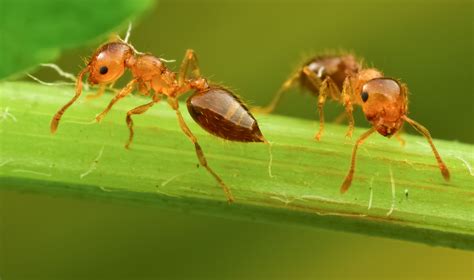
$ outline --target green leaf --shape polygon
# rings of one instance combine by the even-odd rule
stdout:
[[[54,60],[59,54],[61,50],[87,44],[93,40],[105,37],[120,26],[125,27],[135,14],[141,13],[151,6],[154,0],[103,0],[99,1],[89,0],[73,0],[65,2],[60,0],[42,0],[38,1],[22,0],[2,0],[0,9],[3,11],[0,18],[0,79],[19,73],[38,64]]]
[[[0,95],[2,99],[0,181],[0,189],[68,195],[90,199],[112,199],[152,204],[211,215],[284,224],[294,224],[335,229],[465,249],[474,249],[473,186],[473,146],[454,142],[434,140],[452,175],[450,183],[443,180],[431,151],[423,137],[405,135],[407,145],[402,148],[398,142],[374,134],[361,146],[353,185],[346,194],[340,195],[339,188],[349,167],[350,156],[354,140],[345,140],[346,127],[328,124],[322,142],[314,142],[315,122],[279,116],[257,116],[263,133],[272,144],[272,177],[269,176],[269,150],[267,145],[259,143],[234,143],[222,141],[206,133],[195,124],[185,111],[186,106],[180,106],[192,131],[197,135],[211,166],[232,189],[236,202],[229,206],[222,191],[205,169],[196,167],[197,161],[193,147],[180,130],[174,113],[165,102],[157,105],[145,114],[135,117],[136,137],[131,150],[126,150],[123,146],[128,135],[125,119],[126,111],[149,100],[141,97],[131,97],[119,102],[100,124],[90,122],[105,107],[112,96],[105,95],[103,99],[88,101],[81,99],[66,112],[56,135],[50,135],[49,123],[54,113],[74,95],[72,87],[47,87],[31,83],[0,83]],[[359,136],[364,130],[356,128],[354,135]],[[392,178],[395,193],[392,197]]]

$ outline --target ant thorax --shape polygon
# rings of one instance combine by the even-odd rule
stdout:
[[[135,56],[127,62],[134,78],[138,80],[140,91],[145,92],[152,89],[156,92],[162,93],[166,95],[171,95],[177,89],[176,77],[175,73],[169,70],[160,59],[152,55],[145,54],[143,55],[140,54]]]

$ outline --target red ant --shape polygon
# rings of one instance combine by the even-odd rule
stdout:
[[[123,98],[132,92],[135,86],[138,86],[139,91],[146,96],[151,96],[152,101],[128,111],[126,117],[126,122],[129,129],[129,138],[125,146],[127,149],[130,145],[134,135],[132,115],[136,115],[144,113],[159,101],[165,95],[168,103],[175,112],[181,129],[194,145],[199,162],[216,180],[224,191],[229,202],[234,201],[231,191],[221,178],[210,168],[204,155],[203,151],[196,138],[185,122],[179,110],[178,98],[193,89],[194,93],[187,99],[187,107],[191,116],[203,129],[216,136],[230,141],[249,142],[261,142],[268,143],[262,134],[255,119],[241,100],[228,89],[221,86],[211,84],[201,76],[196,55],[193,50],[187,50],[178,74],[171,71],[164,65],[164,60],[149,54],[138,53],[127,41],[118,40],[104,44],[98,48],[92,56],[87,65],[77,76],[75,96],[58,111],[51,120],[51,134],[56,132],[59,122],[66,109],[72,105],[81,95],[84,76],[89,73],[88,82],[92,85],[98,84],[100,88],[97,97],[102,94],[107,85],[112,84],[122,76],[127,68],[131,71],[133,78],[124,88],[117,92],[104,111],[96,116],[96,121],[100,122],[116,102]],[[188,77],[189,71],[192,73],[192,77]]]
[[[372,68],[363,68],[361,63],[352,55],[327,55],[314,57],[308,61],[293,74],[289,79],[285,81],[268,106],[261,108],[255,108],[255,112],[269,113],[275,109],[285,91],[297,84],[305,88],[318,97],[318,107],[320,119],[319,129],[314,138],[319,141],[323,133],[324,127],[324,118],[323,107],[327,98],[343,104],[349,121],[349,127],[346,136],[351,137],[354,128],[353,105],[360,105],[367,119],[373,127],[359,137],[353,149],[350,169],[340,189],[341,193],[346,192],[351,185],[354,173],[357,148],[375,131],[386,137],[390,137],[397,133],[406,121],[428,140],[438,164],[440,170],[445,180],[449,180],[449,170],[442,160],[433,143],[430,133],[425,127],[408,117],[408,90],[406,85],[394,79],[385,77],[380,70]]]

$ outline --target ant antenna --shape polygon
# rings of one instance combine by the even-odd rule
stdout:
[[[173,59],[170,60],[162,58],[159,58],[160,61],[167,63],[173,63],[177,61]]]
[[[34,80],[40,84],[48,86],[52,86],[69,85],[73,85],[76,83],[68,82],[56,82],[50,83],[52,82],[47,82],[43,81],[36,77],[28,73],[27,72],[27,76]]]
[[[135,54],[145,54],[142,52],[138,52],[140,51],[136,50],[134,46],[128,42],[131,34],[132,27],[132,23],[130,21],[128,27],[128,28],[124,39],[117,35],[119,41],[120,41],[126,44],[132,49]]]
[[[59,75],[74,82],[76,82],[76,78],[73,74],[66,72],[59,67],[58,65],[49,63],[43,63],[39,65],[43,67],[51,68],[56,71]]]
[[[27,76],[39,83],[43,85],[50,86],[74,85],[75,85],[77,80],[75,76],[73,74],[66,72],[59,67],[58,65],[50,63],[41,63],[40,66],[53,69],[54,70],[58,73],[58,75],[74,82],[70,83],[71,82],[46,82],[28,73],[27,72]],[[84,87],[87,91],[89,89],[89,85],[84,83]]]

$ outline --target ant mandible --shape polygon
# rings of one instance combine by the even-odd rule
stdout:
[[[62,115],[81,95],[84,76],[89,73],[88,82],[92,85],[99,85],[98,97],[102,94],[107,85],[112,84],[122,76],[127,68],[131,71],[133,78],[124,88],[117,92],[104,111],[96,116],[96,121],[100,122],[110,110],[115,103],[132,92],[136,85],[143,95],[151,96],[152,101],[128,111],[126,115],[126,123],[129,129],[129,138],[125,145],[126,149],[130,146],[134,135],[132,115],[143,114],[165,96],[169,105],[175,112],[181,129],[194,145],[199,162],[216,180],[223,190],[229,202],[233,202],[233,196],[229,188],[220,177],[209,166],[203,151],[196,138],[185,122],[179,108],[178,98],[189,91],[194,90],[193,94],[187,99],[187,107],[191,116],[203,129],[216,136],[230,141],[247,142],[261,142],[268,143],[262,134],[255,119],[241,100],[228,89],[221,86],[211,84],[201,76],[196,55],[193,50],[187,50],[178,73],[170,71],[165,65],[163,60],[152,55],[137,52],[134,47],[125,41],[117,40],[102,45],[95,52],[85,68],[77,76],[75,96],[67,103],[53,116],[50,127],[51,133],[55,133]],[[192,72],[192,77],[188,77],[188,72]]]
[[[353,105],[361,106],[367,120],[371,123],[372,127],[360,136],[353,149],[350,169],[340,189],[342,194],[349,189],[354,175],[356,155],[358,147],[375,131],[386,137],[390,137],[399,132],[405,121],[426,138],[431,147],[441,172],[445,180],[449,180],[449,171],[434,145],[429,131],[422,125],[408,117],[408,90],[406,85],[395,79],[384,77],[382,72],[374,68],[366,68],[352,55],[347,54],[343,55],[331,55],[317,56],[304,63],[289,79],[285,81],[268,106],[254,109],[255,112],[268,113],[272,112],[278,104],[284,92],[297,84],[305,88],[318,97],[318,106],[320,121],[319,129],[314,138],[319,141],[324,131],[324,116],[323,107],[327,98],[343,104],[349,121],[349,128],[345,136],[351,137],[354,129]]]

